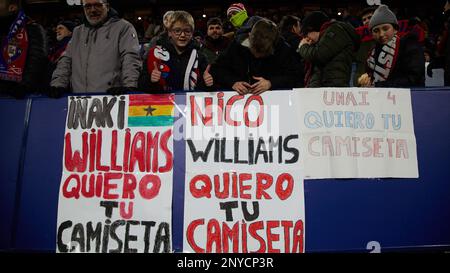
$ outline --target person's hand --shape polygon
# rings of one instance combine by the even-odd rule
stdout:
[[[49,98],[53,98],[56,99],[61,98],[63,94],[68,92],[68,89],[63,87],[50,86],[50,88],[48,90],[47,95]]]
[[[310,38],[306,37],[302,39],[299,45],[299,48],[306,44],[310,45],[312,44],[312,40]]]
[[[211,87],[214,83],[213,77],[212,76],[209,72],[211,65],[209,64],[203,74],[203,78],[206,86],[209,87]]]
[[[369,75],[366,73],[362,74],[358,79],[358,85],[361,87],[370,87],[372,83],[371,84],[371,79]]]
[[[158,67],[156,63],[157,62],[153,62],[154,67],[151,74],[151,82],[154,83],[159,82],[161,78],[161,71],[159,71]]]
[[[232,87],[233,90],[237,91],[240,95],[244,95],[248,93],[251,88],[251,85],[249,83],[241,81],[237,82],[235,82]]]
[[[249,87],[252,89],[249,91],[255,95],[259,95],[264,92],[270,89],[271,87],[271,83],[270,81],[263,78],[264,77],[259,77],[253,76],[254,79],[258,81]]]

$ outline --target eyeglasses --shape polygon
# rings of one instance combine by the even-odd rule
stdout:
[[[193,30],[189,28],[187,29],[185,29],[175,28],[171,30],[176,36],[180,36],[182,34],[180,33],[184,33],[187,37],[188,36],[192,35],[193,31]]]
[[[92,4],[84,4],[83,7],[85,10],[93,9],[98,10],[102,9],[105,3],[94,3]]]

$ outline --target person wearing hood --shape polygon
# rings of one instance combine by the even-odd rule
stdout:
[[[139,89],[148,93],[161,93],[186,92],[197,90],[204,90],[213,85],[212,77],[209,74],[209,68],[206,57],[200,50],[198,43],[194,42],[193,38],[194,30],[194,20],[191,14],[185,11],[180,10],[172,13],[170,22],[168,26],[168,39],[164,39],[158,40],[157,45],[151,48],[144,62],[144,66],[139,79]]]
[[[0,94],[14,97],[18,99],[24,98],[27,93],[45,93],[47,83],[46,78],[48,60],[47,36],[42,26],[36,23],[26,15],[19,0],[0,0]]]
[[[65,51],[57,63],[57,67],[52,75],[50,96],[57,97],[70,88],[73,93],[88,93],[105,92],[109,94],[116,95],[135,90],[137,86],[141,64],[139,53],[139,44],[136,30],[131,23],[118,17],[117,12],[111,9],[107,0],[82,0],[85,17],[85,22],[74,29],[72,38]]]
[[[348,87],[350,83],[352,67],[352,61],[354,56],[354,52],[359,48],[360,39],[353,26],[347,23],[336,21],[331,21],[327,15],[320,11],[314,11],[304,18],[302,22],[302,32],[305,37],[301,41],[298,47],[297,51],[305,61],[305,87]]]
[[[358,81],[359,85],[363,87],[368,87],[372,86],[379,87],[423,87],[425,84],[425,61],[423,49],[417,39],[417,36],[412,33],[404,36],[401,39],[398,34],[399,27],[397,19],[394,13],[385,5],[380,5],[374,13],[369,23],[369,27],[376,42],[375,48],[371,51],[367,61],[367,73],[361,75]]]

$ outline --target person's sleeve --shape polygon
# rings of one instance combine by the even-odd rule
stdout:
[[[323,35],[317,43],[312,45],[305,44],[301,46],[298,50],[298,52],[304,60],[309,61],[315,64],[319,65],[323,65],[327,63],[334,57],[337,55],[349,45],[349,38],[346,37],[347,33],[339,27],[330,27]]]
[[[25,72],[23,75],[22,84],[28,87],[33,88],[46,85],[47,78],[48,58],[48,44],[47,37],[45,31],[41,25],[35,23],[28,25],[29,44],[27,56],[27,60],[25,68]]]
[[[202,51],[198,51],[198,66],[200,75],[198,75],[196,90],[209,91],[213,91],[215,88],[215,84],[212,85],[214,86],[207,87],[205,83],[203,77],[203,75],[208,65],[208,61],[206,56]],[[215,83],[215,79],[213,75],[213,80]]]
[[[409,46],[405,48],[404,57],[405,61],[405,65],[402,67],[407,71],[401,71],[400,76],[381,82],[374,83],[376,87],[420,87],[424,86],[425,68],[425,63],[423,49],[418,43],[414,43]]]
[[[139,53],[139,46],[138,37],[135,29],[130,23],[126,23],[125,27],[123,29],[119,39],[119,52],[122,65],[122,82],[124,87],[137,87],[139,78],[140,71],[142,67],[142,64]]]
[[[231,89],[235,82],[242,81],[247,81],[249,80],[237,74],[236,67],[232,66],[234,65],[233,60],[238,57],[234,55],[237,54],[237,47],[239,46],[236,42],[232,42],[232,44],[223,53],[219,55],[215,62],[211,66],[210,72],[213,77],[215,83],[222,88]],[[246,61],[242,60],[242,65],[246,65]]]
[[[141,91],[147,93],[161,93],[162,91],[161,87],[160,87],[159,83],[155,83],[151,82],[151,77],[148,68],[147,62],[148,54],[147,57],[143,62],[143,67],[141,72],[140,73],[138,81],[138,91]]]
[[[302,65],[299,58],[291,48],[285,48],[285,54],[279,57],[284,61],[280,62],[281,66],[278,74],[268,77],[268,79],[271,83],[271,89],[292,88],[301,87],[304,85],[300,83],[302,83],[304,76]]]

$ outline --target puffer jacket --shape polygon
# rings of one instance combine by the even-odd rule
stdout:
[[[348,87],[350,82],[352,66],[352,61],[354,57],[354,52],[359,49],[360,38],[351,24],[336,21],[329,23],[325,23],[322,28],[318,43],[310,45],[306,44],[298,48],[298,52],[305,61],[311,63],[311,73],[309,78],[305,84],[308,87]]]
[[[142,65],[139,54],[139,44],[136,31],[132,24],[125,20],[118,18],[116,13],[110,10],[109,18],[106,22],[99,26],[94,27],[86,23],[75,28],[73,34],[72,39],[65,52],[58,61],[57,67],[52,76],[51,86],[68,88],[71,85],[73,93],[83,93],[104,92],[112,87],[137,87],[140,69]]]

